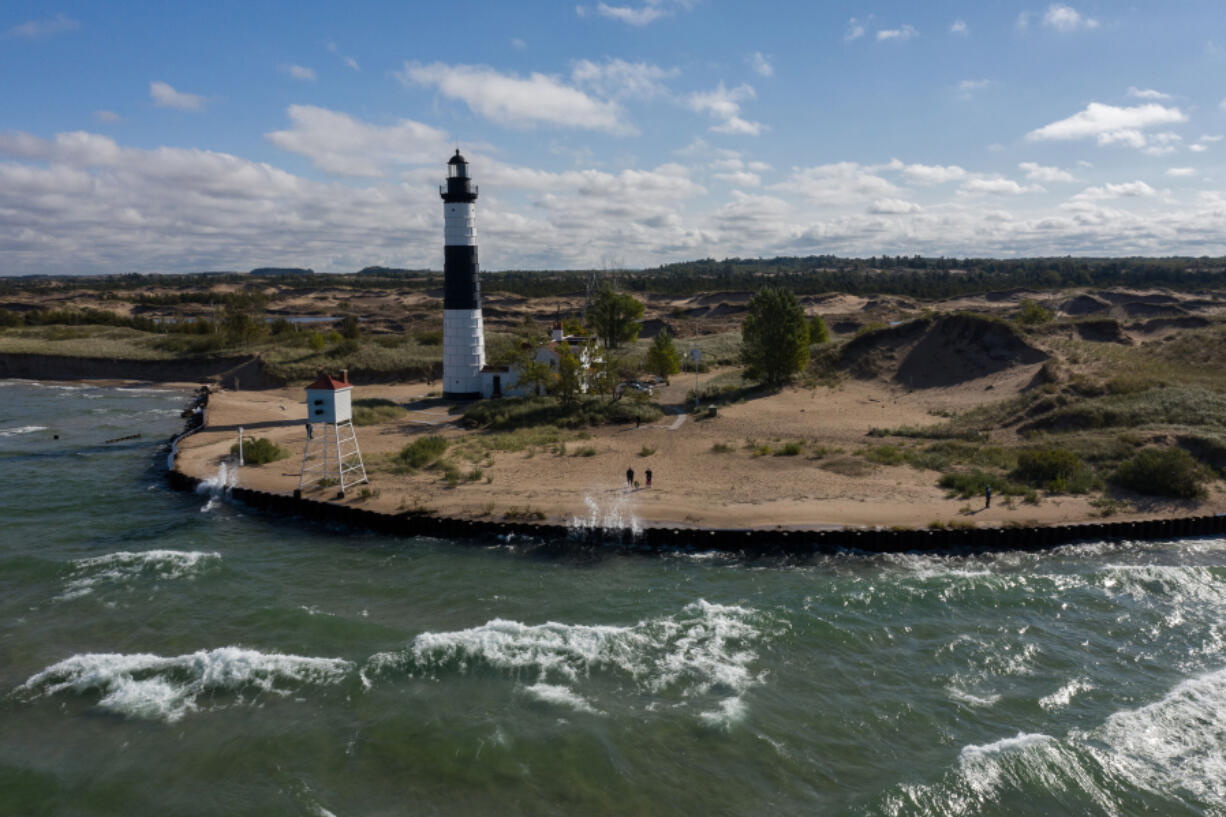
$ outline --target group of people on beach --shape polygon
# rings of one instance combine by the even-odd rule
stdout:
[[[638,489],[639,485],[635,480],[635,473],[632,467],[627,469],[626,474],[626,485],[627,489]],[[651,488],[653,475],[651,469],[646,469],[644,474],[645,478],[645,488]]]

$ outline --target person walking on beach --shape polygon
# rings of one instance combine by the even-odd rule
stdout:
[[[652,470],[648,468],[645,472],[645,483],[647,488],[651,488],[652,484]]]
[[[633,468],[628,468],[626,472],[626,480],[627,488],[634,488],[634,472]]]
[[[991,508],[990,507],[992,495],[992,490],[990,485],[985,486],[985,509]]]

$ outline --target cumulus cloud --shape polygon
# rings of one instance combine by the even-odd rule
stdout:
[[[712,131],[723,133],[758,136],[766,127],[760,123],[743,119],[740,115],[742,102],[755,97],[755,90],[745,83],[729,90],[721,80],[716,89],[706,92],[697,92],[690,95],[686,101],[690,109],[700,113],[705,112],[720,122],[710,127]]]
[[[734,186],[743,187],[758,187],[761,183],[761,179],[758,174],[746,171],[729,171],[731,172],[719,173],[714,174],[714,178],[718,179]]]
[[[623,6],[612,6],[600,1],[596,7],[597,13],[605,17],[616,20],[635,27],[641,27],[674,13],[676,9],[689,10],[696,0],[648,0],[639,7]],[[575,12],[580,16],[586,16],[587,8],[579,5]]]
[[[880,199],[902,198],[902,191],[894,184],[876,173],[878,168],[853,162],[840,162],[804,168],[794,168],[789,178],[783,183],[771,187],[776,190],[795,194],[818,206],[841,207],[869,202]]]
[[[904,167],[902,171],[904,178],[912,184],[929,185],[941,184],[966,178],[968,174],[966,170],[956,165],[944,166],[937,166],[918,164],[912,164]]]
[[[864,36],[866,30],[863,24],[856,18],[851,18],[848,23],[844,35],[844,41],[848,42],[856,40]]]
[[[900,199],[889,198],[875,200],[868,207],[866,212],[882,215],[900,215],[916,213],[922,210],[920,206],[912,202]]]
[[[116,113],[112,111],[103,109],[94,111],[94,117],[96,121],[103,123],[112,123],[120,121],[121,117]]]
[[[311,68],[293,64],[283,64],[280,68],[283,73],[295,79],[306,81],[315,81],[317,77],[315,70]]]
[[[978,177],[968,181],[959,188],[959,192],[970,195],[1017,195],[1029,193],[1046,192],[1041,185],[1022,185],[1014,180],[1001,177]]]
[[[1157,191],[1145,182],[1140,180],[1131,182],[1115,184],[1111,183],[1101,186],[1093,186],[1087,188],[1073,197],[1073,201],[1095,201],[1122,198],[1152,197],[1157,195]]]
[[[327,50],[338,57],[350,70],[360,71],[360,67],[355,58],[341,54],[336,44],[330,41],[326,46]]]
[[[1039,182],[1054,183],[1068,183],[1075,182],[1076,178],[1068,171],[1052,166],[1042,166],[1033,162],[1022,162],[1017,166],[1025,173],[1028,180]]]
[[[178,91],[166,82],[154,81],[150,83],[150,97],[154,104],[160,107],[166,107],[186,111],[203,111],[205,104],[204,97],[194,94]]]
[[[1170,94],[1151,89],[1141,89],[1134,86],[1130,86],[1127,92],[1128,96],[1141,99],[1162,100],[1168,100],[1172,98]]]
[[[774,75],[774,68],[768,57],[760,52],[754,52],[748,59],[751,68],[761,76],[770,78]]]
[[[451,143],[446,133],[422,123],[405,119],[392,125],[380,126],[361,121],[346,114],[315,106],[293,105],[286,110],[292,124],[290,129],[265,134],[266,139],[278,148],[307,157],[317,167],[327,173],[344,176],[381,177],[389,166],[400,164],[442,164],[450,151]]]
[[[641,62],[633,63],[617,58],[611,58],[599,63],[584,59],[575,63],[572,69],[572,81],[578,86],[583,86],[599,96],[610,99],[629,98],[640,101],[669,93],[662,81],[679,76],[680,72],[677,68],[665,69],[652,64]]]
[[[5,31],[4,36],[10,38],[36,39],[79,29],[80,22],[59,12],[55,17],[46,19],[32,20],[13,26]]]
[[[403,84],[433,87],[444,96],[462,101],[475,112],[495,122],[520,127],[541,123],[574,128],[603,131],[618,135],[634,135],[639,131],[626,121],[622,109],[615,102],[596,99],[554,77],[534,72],[525,78],[503,73],[486,66],[452,65],[436,62],[427,65],[415,62],[406,62],[403,70],[395,75]]]
[[[957,87],[960,97],[967,100],[971,100],[976,92],[987,88],[994,84],[992,80],[986,79],[967,79],[959,82]]]
[[[1152,103],[1131,107],[1120,107],[1099,103],[1090,103],[1085,110],[1066,118],[1034,130],[1027,134],[1027,139],[1034,141],[1075,140],[1095,137],[1100,145],[1122,144],[1142,149],[1148,142],[1143,130],[1157,126],[1187,122],[1187,116],[1177,108]]]
[[[952,34],[964,36],[969,36],[969,27],[962,19],[956,19],[951,25],[949,31]]]
[[[894,40],[902,42],[913,38],[918,35],[918,31],[914,27],[909,24],[904,24],[900,27],[895,29],[886,29],[878,30],[876,34],[876,40],[881,41]]]
[[[1095,19],[1083,16],[1074,7],[1057,3],[1048,7],[1042,18],[1043,25],[1063,33],[1067,33],[1098,28],[1100,23]]]
[[[1166,175],[1174,177],[1191,177],[1195,176],[1197,172],[1195,168],[1187,167],[1173,167],[1166,170]]]

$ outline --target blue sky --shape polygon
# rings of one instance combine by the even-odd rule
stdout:
[[[235,3],[5,3],[0,20],[0,274],[215,270],[291,264],[342,272],[370,265],[441,267],[442,221],[437,189],[449,151],[460,145],[482,190],[477,212],[482,265],[488,269],[644,266],[685,259],[828,253],[1020,256],[1226,254],[1226,17],[1218,3],[1187,0],[1175,3],[722,3],[715,0],[599,0],[594,3]]]

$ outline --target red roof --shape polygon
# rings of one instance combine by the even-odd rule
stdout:
[[[347,381],[339,380],[327,374],[322,374],[315,382],[307,386],[306,389],[311,390],[335,390],[347,388],[351,388],[352,384]]]

